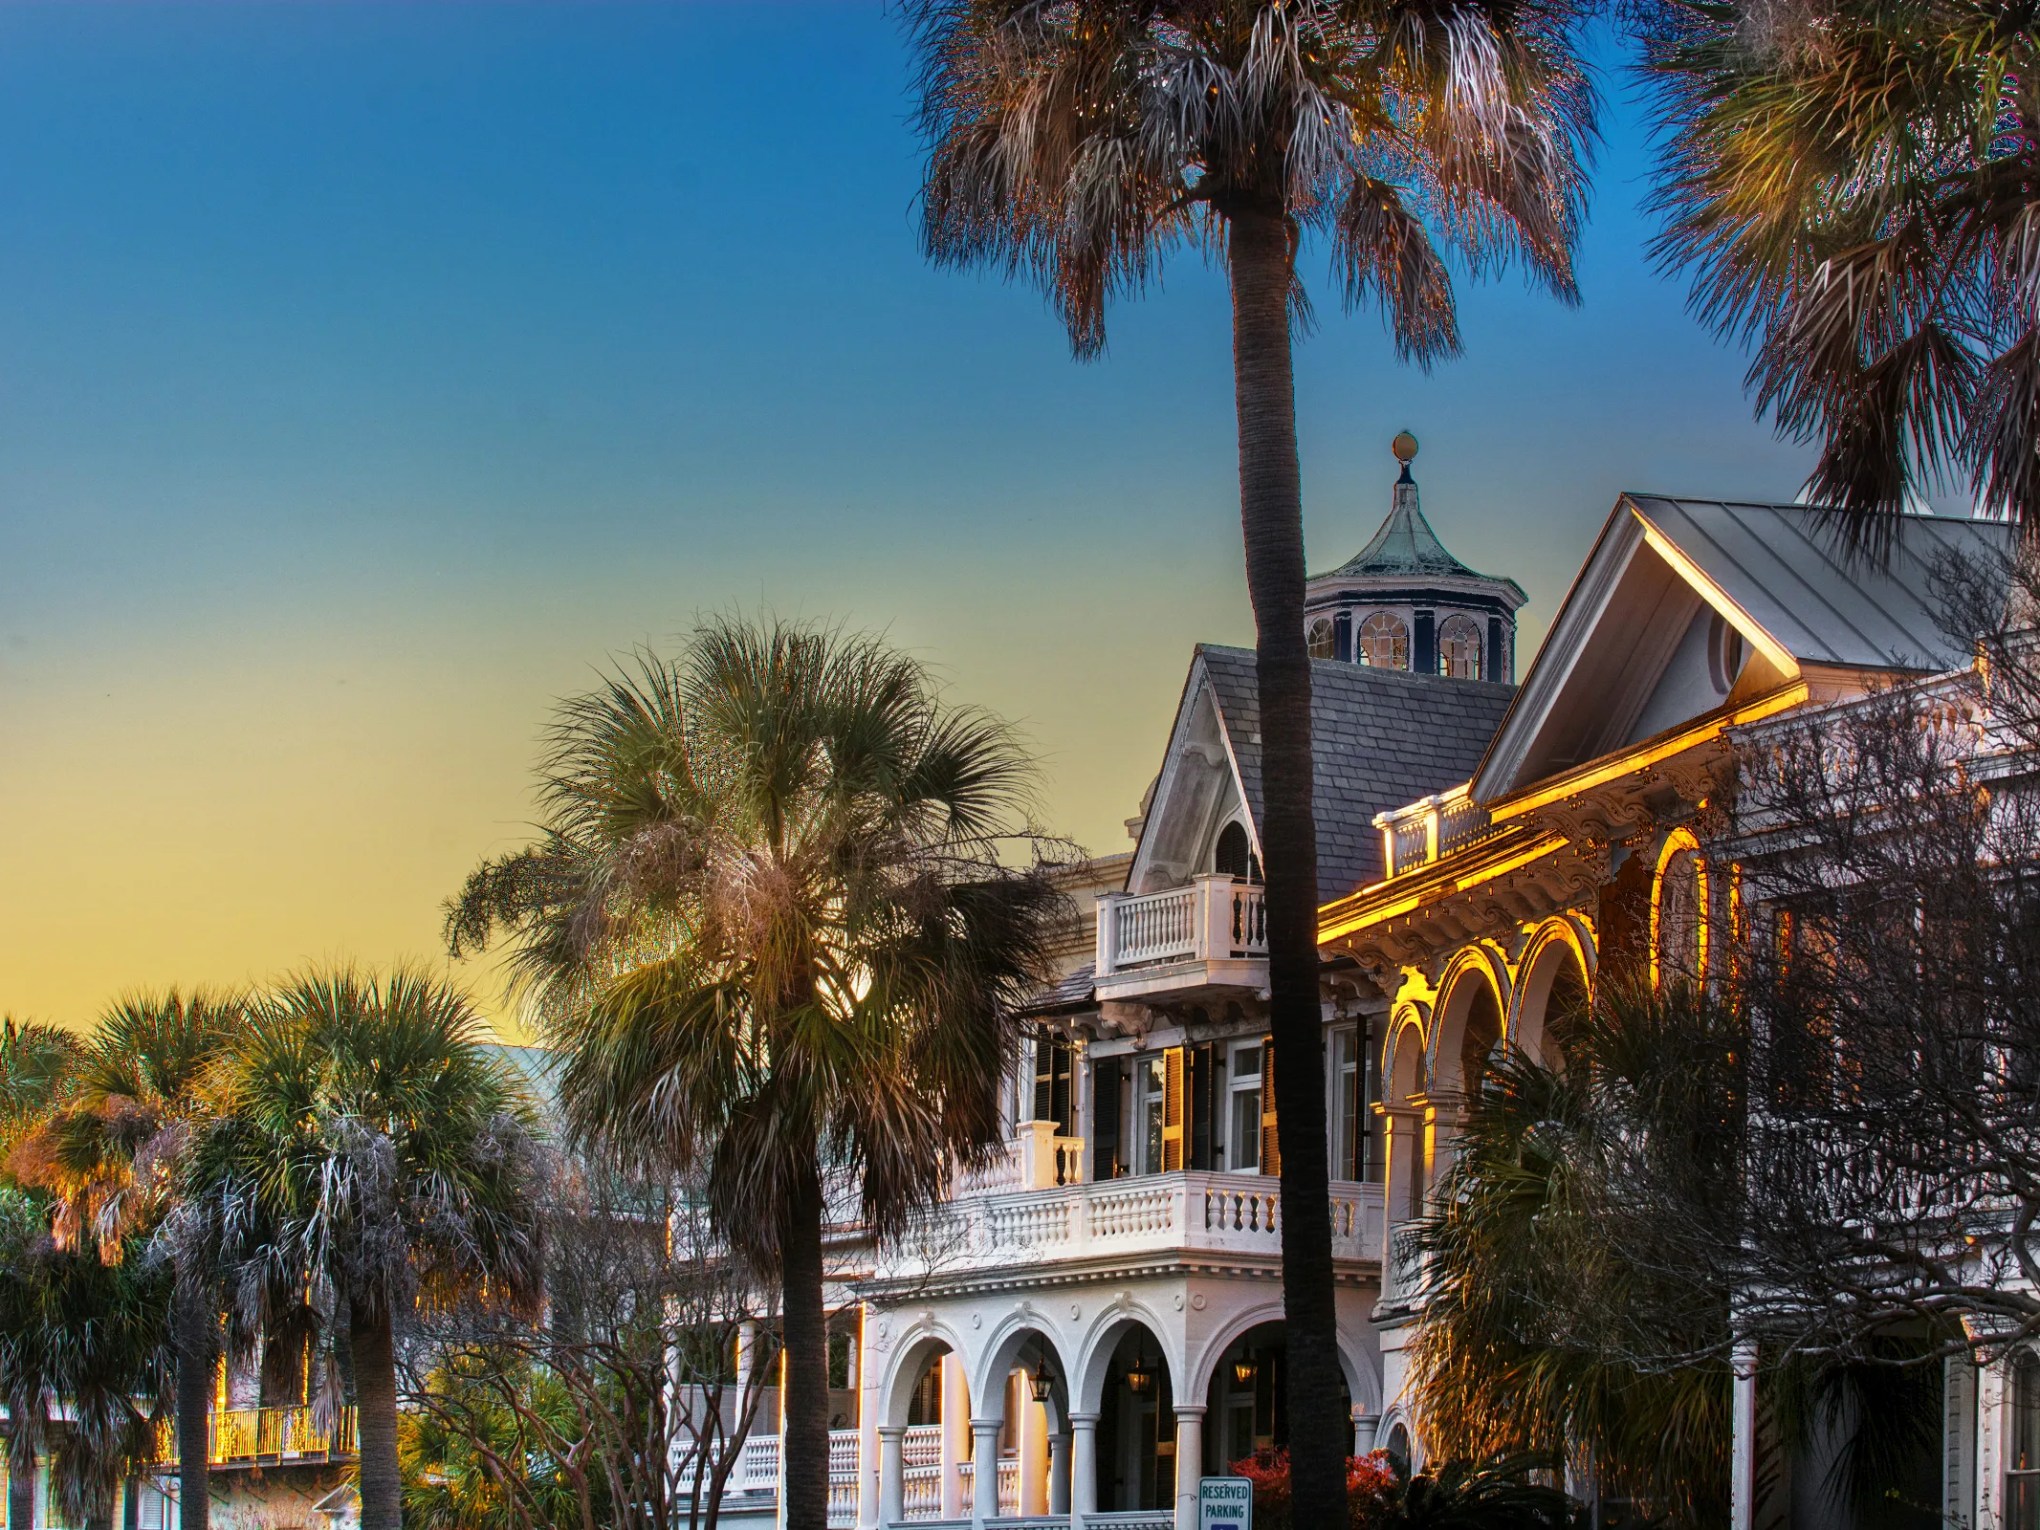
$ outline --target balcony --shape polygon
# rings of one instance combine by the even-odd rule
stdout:
[[[1218,873],[1196,877],[1188,886],[1143,895],[1107,894],[1099,897],[1095,989],[1100,1000],[1141,998],[1213,990],[1265,992],[1267,982],[1265,898],[1262,887]]]
[[[1048,1188],[987,1193],[942,1203],[925,1214],[913,1233],[899,1242],[885,1278],[936,1278],[1020,1265],[1133,1258],[1182,1252],[1257,1255],[1279,1261],[1281,1249],[1279,1178],[1250,1174],[1175,1172]],[[1382,1249],[1382,1197],[1379,1185],[1335,1181],[1331,1188],[1334,1258],[1375,1263]]]
[[[356,1452],[356,1412],[352,1407],[341,1408],[333,1428],[319,1428],[310,1406],[217,1410],[210,1416],[209,1465],[216,1467],[265,1466],[352,1460]],[[165,1418],[157,1423],[154,1458],[160,1468],[174,1467],[178,1459],[173,1421]]]
[[[1383,834],[1384,863],[1388,878],[1397,877],[1437,861],[1487,837],[1492,831],[1487,809],[1469,799],[1467,787],[1463,786],[1375,816],[1374,824]]]

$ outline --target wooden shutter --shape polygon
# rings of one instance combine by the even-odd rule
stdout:
[[[1033,1101],[1030,1119],[1038,1121],[1051,1118],[1051,1103],[1054,1043],[1046,1033],[1037,1033],[1034,1045],[1034,1075]]]
[[[1278,1176],[1281,1172],[1275,1092],[1275,1052],[1272,1037],[1264,1039],[1262,1050],[1261,1089],[1261,1173]]]
[[[1163,1058],[1163,1079],[1162,1172],[1172,1172],[1184,1169],[1185,1131],[1185,1049],[1179,1046],[1166,1049]]]
[[[1121,1105],[1124,1059],[1114,1057],[1093,1064],[1092,1081],[1093,1150],[1093,1180],[1105,1182],[1120,1175]]]

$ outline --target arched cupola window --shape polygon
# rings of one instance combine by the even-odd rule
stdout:
[[[1333,659],[1336,655],[1336,637],[1333,621],[1328,617],[1318,617],[1311,622],[1307,631],[1307,645],[1309,656],[1314,659]]]
[[[1462,614],[1454,614],[1443,619],[1438,632],[1439,673],[1449,678],[1478,680],[1483,678],[1483,639],[1480,627],[1474,620]]]
[[[1370,614],[1360,623],[1357,646],[1359,661],[1371,667],[1404,670],[1409,669],[1409,647],[1408,628],[1400,618],[1389,612],[1377,611]]]
[[[1214,850],[1213,869],[1218,873],[1253,882],[1260,882],[1261,869],[1245,827],[1239,820],[1233,820],[1225,825],[1218,836]]]

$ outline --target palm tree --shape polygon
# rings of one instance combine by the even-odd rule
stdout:
[[[76,1065],[68,1098],[21,1141],[10,1160],[18,1176],[53,1196],[56,1246],[71,1252],[90,1244],[104,1264],[118,1264],[129,1245],[157,1229],[176,1195],[178,1166],[205,1107],[203,1083],[245,1022],[246,1002],[241,995],[198,990],[187,996],[171,991],[122,997],[102,1018]],[[175,1361],[180,1530],[206,1530],[209,1520],[209,1423],[219,1347],[218,1294],[200,1268],[180,1268],[172,1294],[171,1335]]]
[[[137,1258],[110,1265],[87,1253],[59,1248],[48,1231],[50,1208],[44,1196],[16,1188],[0,1188],[0,1364],[0,1400],[8,1409],[9,1526],[14,1530],[33,1525],[38,1461],[47,1449],[53,1499],[66,1520],[106,1530],[118,1484],[143,1468],[153,1455],[153,1431],[137,1400],[156,1394],[167,1363],[164,1319],[168,1281]]]
[[[261,1326],[268,1306],[308,1298],[324,1319],[344,1329],[350,1352],[358,1415],[363,1530],[400,1530],[395,1341],[399,1320],[418,1303],[439,1306],[474,1299],[528,1308],[541,1293],[531,1108],[507,1075],[481,1048],[482,1023],[465,995],[425,974],[404,970],[382,979],[345,969],[298,976],[260,1005],[213,1083],[212,1112],[193,1147],[186,1172],[188,1206],[177,1236],[225,1273],[250,1327]]]
[[[534,981],[566,1058],[561,1101],[577,1133],[640,1172],[678,1173],[701,1185],[716,1230],[782,1293],[787,1523],[794,1530],[824,1530],[828,1433],[823,1230],[832,1213],[889,1236],[943,1187],[954,1161],[982,1161],[999,1137],[998,1084],[1018,1039],[1009,1004],[1043,974],[1045,938],[1061,901],[1040,869],[1008,870],[1000,858],[1024,805],[1028,765],[1005,727],[984,714],[942,706],[922,668],[873,639],[731,620],[710,624],[675,664],[641,656],[634,670],[561,707],[543,763],[544,839],[535,847],[478,869],[448,913],[454,953],[480,948],[498,922],[515,932],[520,974]]]
[[[42,1022],[21,1022],[9,1017],[0,1018],[0,1183],[8,1182],[7,1160],[22,1136],[33,1129],[69,1088],[82,1047],[72,1032]]]
[[[1692,270],[1694,307],[1721,331],[1757,342],[1748,383],[1787,434],[1821,443],[1808,494],[1843,511],[1847,533],[1882,549],[1916,483],[1964,471],[1980,503],[2033,525],[2040,516],[2040,126],[2040,9],[2029,0],[1975,6],[1960,0],[1821,0],[1789,7],[1743,0],[1655,0],[1649,68],[1668,145],[1655,199],[1667,222],[1655,249],[1665,265]]]
[[[924,197],[926,250],[939,265],[992,267],[1043,286],[1081,357],[1103,349],[1107,298],[1141,289],[1173,247],[1201,246],[1223,259],[1230,280],[1242,526],[1256,641],[1265,797],[1263,841],[1280,1158],[1285,1316],[1290,1336],[1289,1406],[1300,1518],[1330,1524],[1341,1511],[1344,1440],[1340,1417],[1315,929],[1317,895],[1304,559],[1291,345],[1309,310],[1296,259],[1306,232],[1323,236],[1344,301],[1381,308],[1399,356],[1426,365],[1459,350],[1450,254],[1480,272],[1520,255],[1535,278],[1569,301],[1594,100],[1577,48],[1587,0],[1453,0],[904,0],[923,53],[922,127],[931,146]]]

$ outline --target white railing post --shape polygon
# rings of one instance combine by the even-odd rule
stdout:
[[[1103,893],[1095,897],[1096,923],[1096,975],[1104,975],[1114,971],[1117,956],[1115,932],[1116,920],[1116,906],[1121,895],[1113,893]]]
[[[1222,873],[1208,873],[1194,877],[1195,899],[1193,934],[1195,959],[1207,961],[1229,957],[1232,949],[1233,877]]]

